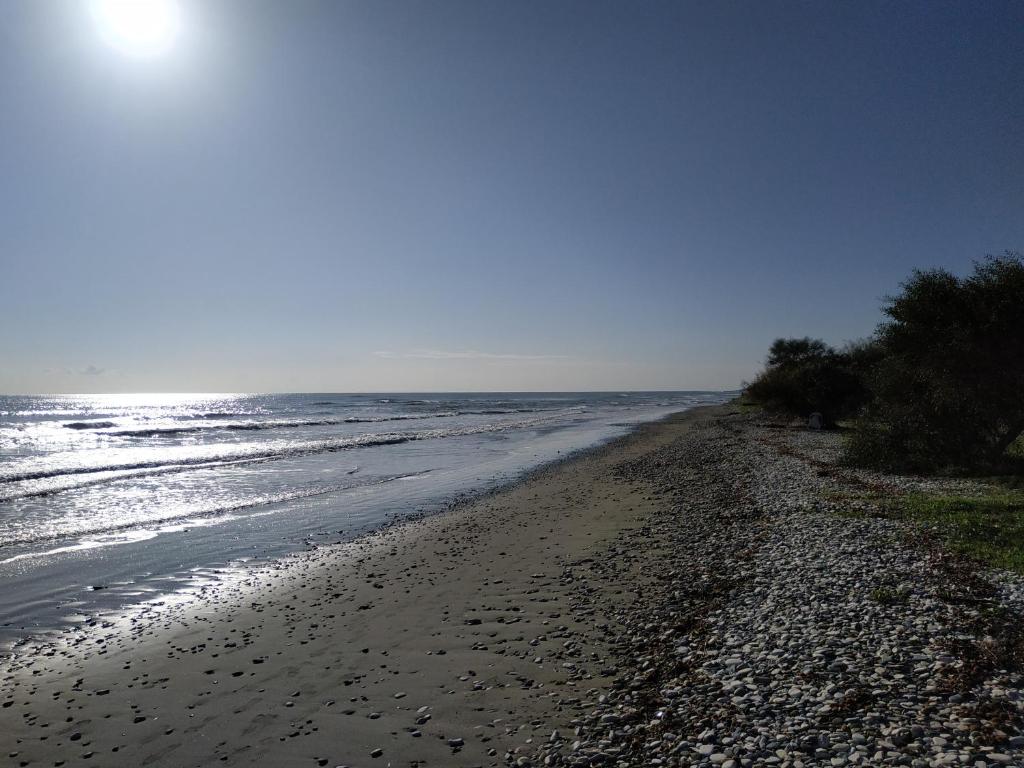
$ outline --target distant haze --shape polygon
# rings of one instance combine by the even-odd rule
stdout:
[[[159,55],[131,56],[104,40],[84,4],[58,0],[7,0],[0,29],[0,392],[733,389],[756,372],[773,337],[812,334],[836,344],[871,333],[881,301],[916,266],[967,270],[973,257],[1024,247],[1024,3],[572,2],[180,1],[180,28]]]

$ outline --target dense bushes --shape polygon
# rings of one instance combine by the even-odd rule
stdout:
[[[1018,254],[1010,254],[976,263],[972,274],[962,279],[944,270],[918,271],[903,285],[901,294],[888,300],[884,310],[886,317],[872,340],[838,352],[813,339],[778,339],[772,346],[764,372],[745,389],[748,396],[772,408],[803,415],[820,410],[829,422],[859,414],[848,443],[848,460],[854,464],[915,471],[1003,469],[1009,460],[1007,449],[1024,431],[1024,262]]]
[[[869,380],[875,398],[860,420],[849,446],[849,458],[856,463],[924,471],[948,468],[967,469],[997,469],[1007,461],[1006,450],[1024,432],[1024,263],[1018,255],[1009,254],[977,263],[972,274],[962,279],[942,270],[915,272],[899,296],[890,299],[884,310],[889,319],[878,327],[877,339],[884,352]]]
[[[819,340],[804,338],[800,339],[777,339],[771,347],[765,371],[746,387],[747,396],[773,409],[805,416],[813,412],[821,413],[826,425],[834,425],[837,420],[853,415],[864,405],[867,395],[859,360],[867,344],[839,352]]]

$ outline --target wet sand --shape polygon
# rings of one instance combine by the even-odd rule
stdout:
[[[499,765],[525,761],[542,740],[570,738],[573,715],[598,700],[617,672],[606,629],[609,616],[634,597],[630,582],[596,584],[586,607],[579,600],[589,591],[584,577],[573,578],[571,566],[602,557],[622,534],[640,528],[651,513],[670,505],[671,499],[643,485],[618,479],[612,470],[624,461],[661,448],[722,408],[701,408],[642,427],[626,438],[543,470],[511,488],[417,522],[404,524],[347,544],[322,548],[248,571],[243,577],[180,605],[168,605],[132,619],[91,627],[55,644],[26,646],[3,664],[0,680],[0,752],[12,765],[187,766],[221,765],[314,766]]]

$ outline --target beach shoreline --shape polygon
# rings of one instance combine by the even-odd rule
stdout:
[[[868,515],[853,518],[839,497],[865,485],[895,494],[930,483],[921,479],[871,476],[837,466],[838,436],[789,427],[732,405],[697,408],[640,426],[627,435],[535,470],[514,484],[351,542],[323,547],[241,572],[239,578],[181,605],[169,605],[47,645],[33,645],[5,664],[0,679],[0,748],[17,765],[517,766],[554,765],[782,766],[1012,764],[1024,753],[1019,727],[1024,711],[1020,672],[991,665],[964,677],[972,642],[983,648],[988,627],[966,617],[960,595],[990,576],[949,567],[944,554],[911,542],[902,523]],[[991,599],[1019,613],[1024,600],[1021,578],[993,576]],[[897,602],[873,599],[884,588],[902,596]],[[960,639],[962,655],[949,649],[953,637]]]
[[[470,491],[504,486],[530,470],[583,448],[620,436],[634,424],[654,420],[695,403],[720,401],[725,395],[704,393],[640,394],[627,395],[568,393],[556,396],[454,395],[435,398],[313,395],[152,397],[143,406],[115,398],[11,398],[0,424],[0,578],[0,650],[26,635],[60,628],[137,603],[218,581],[222,571],[253,560],[269,561],[316,545],[357,538],[397,518],[444,510],[450,500]],[[154,463],[159,467],[113,472],[110,467]],[[46,477],[36,480],[16,480],[27,473]],[[211,459],[210,466],[195,467],[198,458]],[[238,456],[263,455],[249,464]]]
[[[172,765],[225,763],[250,764],[256,754],[269,765],[295,759],[297,749],[311,765],[326,757],[331,765],[363,763],[375,749],[383,749],[387,761],[398,759],[494,763],[497,752],[523,747],[504,726],[462,723],[488,697],[495,714],[537,713],[526,704],[537,698],[535,687],[516,686],[515,707],[504,708],[507,677],[528,673],[539,685],[565,682],[563,669],[516,656],[516,665],[482,665],[470,639],[510,643],[527,624],[536,634],[565,633],[557,619],[566,608],[551,588],[558,580],[557,563],[584,558],[637,518],[628,493],[611,493],[612,479],[598,496],[591,485],[624,455],[665,442],[695,419],[698,411],[684,411],[538,468],[506,486],[463,499],[444,512],[392,525],[368,536],[240,570],[236,580],[201,591],[195,599],[162,606],[22,648],[8,661],[0,696],[15,703],[1,710],[3,749],[34,761],[72,760],[88,753],[97,765],[109,760]],[[62,693],[45,697],[50,705],[66,696],[76,700],[68,712],[83,706],[89,717],[47,724],[48,739],[38,742],[39,718],[56,718],[56,712],[39,713],[41,680],[50,680]],[[346,729],[343,744],[326,744],[320,716],[356,709],[332,726]],[[493,625],[486,617],[498,600],[508,612],[500,639],[475,627]],[[383,687],[406,696],[349,702],[349,694]],[[283,733],[264,745],[249,730],[254,723],[276,724]],[[308,658],[267,674],[290,649],[309,651]],[[594,506],[543,501],[566,494],[586,494]],[[15,717],[26,685],[35,686],[27,717]],[[318,722],[299,745],[292,723]],[[315,578],[318,600],[307,599],[303,584]],[[292,603],[318,604],[293,613],[280,607]],[[522,546],[521,538],[550,542],[547,547]],[[243,698],[253,707],[250,715],[235,711]],[[397,676],[381,676],[382,662],[397,670]],[[483,727],[493,732],[485,743],[475,737]],[[312,663],[327,655],[331,665]]]

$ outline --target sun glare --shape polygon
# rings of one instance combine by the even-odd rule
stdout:
[[[173,46],[181,26],[180,8],[176,0],[91,0],[92,15],[104,40],[118,50],[129,55],[143,57],[164,54]]]

